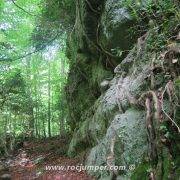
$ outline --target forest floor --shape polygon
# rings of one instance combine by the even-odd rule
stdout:
[[[79,166],[82,162],[82,157],[76,158],[68,158],[67,156],[63,156],[62,154],[64,150],[67,143],[65,139],[60,141],[60,140],[56,138],[51,139],[42,141],[35,141],[25,142],[22,148],[13,154],[13,156],[7,159],[3,159],[8,167],[5,171],[0,172],[0,179],[24,180],[34,180],[32,179],[41,180],[91,180],[94,178],[89,177],[86,172],[75,169],[75,167]],[[3,161],[2,158],[1,162]]]

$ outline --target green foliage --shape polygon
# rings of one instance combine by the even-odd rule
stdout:
[[[37,5],[40,3],[40,0],[29,1],[20,0],[16,0],[18,1],[13,1],[17,4],[16,5],[10,1],[5,1],[3,7],[2,12],[0,16],[1,23],[0,30],[0,61],[11,60],[17,59],[18,57],[22,56],[28,52],[29,51],[31,52],[30,46],[31,47],[33,42],[29,41],[31,37],[31,34],[34,28],[35,20],[36,16],[33,16],[25,12],[30,12],[36,15],[41,12],[40,11],[41,7]],[[22,10],[25,9],[25,11]]]
[[[148,169],[150,168],[148,163],[147,162],[143,162],[145,163],[140,164],[133,173],[131,177],[131,180],[135,180],[139,179],[140,176],[142,180],[148,180]]]
[[[24,80],[22,78],[21,73],[19,69],[15,69],[9,74],[8,74],[6,78],[7,78],[5,82],[5,86],[10,88],[10,92],[16,92],[16,89],[23,88],[24,88]]]
[[[37,49],[41,48],[45,48],[48,45],[52,43],[52,40],[57,39],[60,37],[65,37],[64,35],[66,31],[71,31],[72,26],[74,25],[75,19],[75,1],[71,0],[54,0],[50,1],[48,0],[44,2],[44,7],[42,10],[42,17],[38,19],[38,24],[37,22],[36,27],[33,32],[32,39],[34,45]]]
[[[75,15],[75,1],[71,0],[55,0],[49,1],[47,0],[46,2],[46,6],[43,12],[45,17],[48,21],[52,22],[60,23],[60,22],[66,27],[67,27],[74,22],[75,18],[74,13]]]
[[[51,127],[50,126],[52,136],[60,134],[60,119],[64,119],[64,123],[66,120],[66,103],[64,97],[64,87],[66,83],[68,68],[67,59],[65,55],[65,40],[66,34],[59,35],[60,30],[58,14],[54,14],[54,19],[49,20],[49,14],[47,18],[45,14],[47,6],[50,1],[44,4],[41,0],[17,0],[13,2],[11,1],[4,1],[0,0],[0,11],[4,12],[0,16],[1,23],[0,26],[0,105],[0,131],[1,137],[5,137],[7,132],[12,133],[14,137],[18,137],[19,135],[26,136],[26,134],[39,138],[48,136],[48,118],[50,119]],[[67,129],[69,128],[65,122],[62,126]]]
[[[146,32],[149,31],[151,32],[151,36],[148,41],[148,48],[152,51],[160,51],[165,48],[168,44],[169,40],[173,40],[173,37],[178,34],[179,25],[180,13],[180,3],[175,1],[170,0],[164,1],[163,0],[157,1],[150,0],[146,1],[142,0],[129,0],[123,2],[123,7],[125,7],[130,11],[132,16],[137,22],[135,26],[130,30],[134,32],[139,32],[139,36],[140,36]]]
[[[0,0],[0,15],[1,13],[1,12],[4,6],[4,0]]]
[[[180,76],[179,78],[175,80],[175,85],[180,88]]]

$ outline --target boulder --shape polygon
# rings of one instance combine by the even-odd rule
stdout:
[[[112,49],[115,48],[119,48],[122,50],[128,50],[133,43],[134,43],[135,38],[133,35],[134,39],[130,34],[129,29],[134,24],[134,20],[127,8],[126,9],[124,5],[123,7],[123,2],[118,0],[108,0],[105,2],[105,6],[104,11],[101,18],[101,22],[103,31],[103,38],[101,39],[105,39],[104,42],[106,45],[108,47]]]
[[[131,108],[127,110],[124,114],[117,114],[114,118],[111,124],[107,130],[105,137],[100,141],[100,143],[91,150],[89,155],[87,159],[86,165],[89,166],[95,165],[98,166],[105,166],[106,164],[106,160],[109,154],[111,142],[112,139],[115,135],[116,139],[114,148],[115,158],[115,165],[120,166],[125,166],[126,168],[123,173],[127,174],[127,176],[131,174],[131,171],[129,171],[129,166],[139,164],[141,161],[143,156],[147,149],[146,135],[145,120],[144,122],[145,116],[145,112],[143,111],[139,111],[136,109]],[[108,173],[108,171],[100,171],[96,172],[92,171],[87,171],[92,175],[98,177],[106,177]]]

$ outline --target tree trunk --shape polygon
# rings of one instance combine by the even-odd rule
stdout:
[[[60,117],[60,135],[63,135],[65,133],[65,129],[64,114],[64,103],[62,99],[61,102],[60,107],[61,109],[60,114],[61,112]],[[64,70],[65,66],[64,68],[65,64],[65,61],[62,57],[61,61],[61,65],[60,74],[61,76],[65,76],[65,68]],[[63,85],[64,85],[62,81],[60,83],[60,89],[63,90]]]
[[[51,79],[50,66],[50,62],[47,63],[49,63],[48,66],[48,134],[50,138],[51,136],[51,81],[50,83]]]

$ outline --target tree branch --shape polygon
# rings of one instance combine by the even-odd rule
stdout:
[[[20,9],[27,14],[33,16],[38,16],[36,15],[31,13],[24,9],[20,6],[17,4],[16,3],[14,0],[11,0],[14,5],[18,8]]]
[[[55,40],[56,40],[59,35],[59,33],[57,33],[55,37],[48,41],[46,44],[35,50],[26,54],[20,56],[16,58],[8,58],[0,59],[0,61],[13,61],[25,58],[26,57],[36,53],[44,49],[44,48]]]

